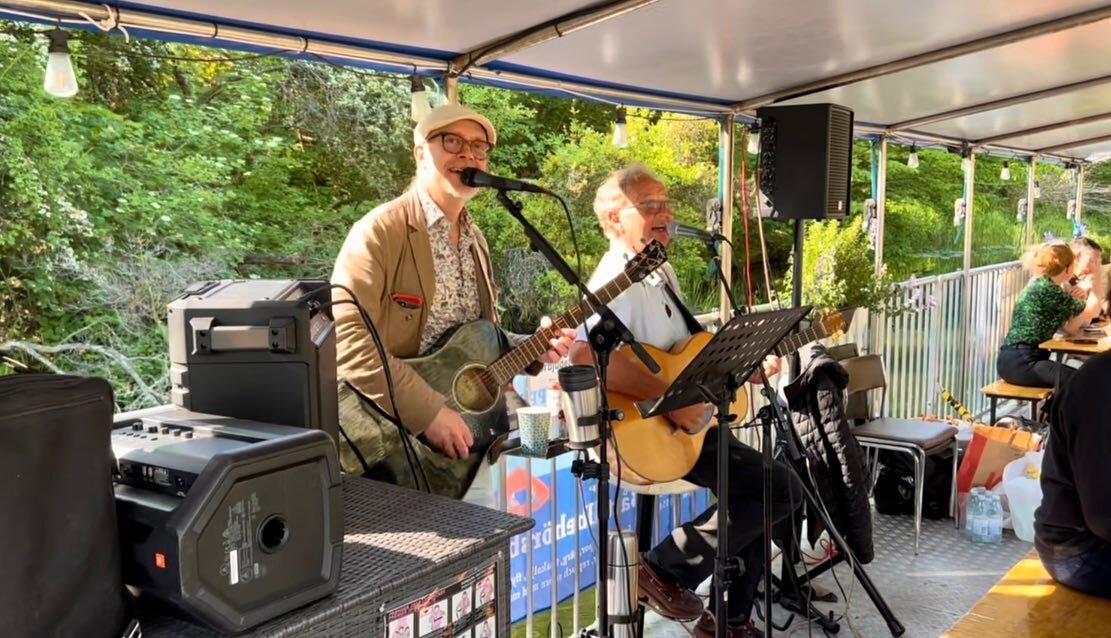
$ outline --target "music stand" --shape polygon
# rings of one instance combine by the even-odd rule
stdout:
[[[737,417],[728,413],[738,390],[755,370],[763,371],[762,362],[811,310],[810,306],[795,308],[736,316],[721,328],[699,354],[680,374],[659,399],[638,402],[636,406],[644,417],[651,417],[702,402],[709,402],[717,407],[718,432],[717,523],[717,552],[714,577],[716,581],[716,636],[727,636],[728,604],[727,590],[737,568],[728,558],[728,450],[729,424]],[[765,578],[770,577],[771,507],[772,453],[769,430],[764,430],[764,514]],[[766,635],[771,636],[770,587],[765,586]],[[726,515],[721,514],[722,503],[726,508]]]

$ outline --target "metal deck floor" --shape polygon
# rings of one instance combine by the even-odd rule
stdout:
[[[1032,544],[1017,539],[1010,530],[1004,530],[1003,542],[998,545],[971,544],[953,525],[952,520],[935,521],[923,520],[919,555],[913,556],[913,519],[909,516],[886,516],[873,512],[876,558],[865,569],[895,615],[906,628],[906,638],[935,638],[941,635],[966,612],[1015,564],[1031,550]],[[847,565],[841,564],[833,570],[851,596],[848,614],[851,624],[842,620],[839,635],[878,638],[891,635],[885,622]],[[680,624],[649,613],[645,633],[647,638],[689,638],[689,632]],[[819,585],[837,593],[842,602],[816,605],[819,609],[839,615],[845,613],[845,603],[832,574],[826,572],[816,580]],[[787,631],[775,631],[776,636],[822,636],[822,631],[816,624],[811,631],[797,619]],[[782,623],[788,612],[773,606],[778,624]]]

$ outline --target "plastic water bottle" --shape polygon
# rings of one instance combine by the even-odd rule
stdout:
[[[973,531],[973,523],[978,508],[981,495],[985,492],[985,488],[981,487],[973,487],[965,503],[964,520],[964,529],[966,537],[974,542],[976,541]]]
[[[975,543],[986,543],[990,533],[990,496],[985,488],[981,487],[971,493],[971,501],[969,506],[970,540]]]
[[[988,495],[987,520],[987,534],[982,542],[994,544],[1000,543],[1002,538],[1002,533],[1003,511],[1000,494],[996,493],[992,493]]]

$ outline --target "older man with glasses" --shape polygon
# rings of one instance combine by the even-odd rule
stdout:
[[[698,620],[692,632],[696,638],[709,638],[715,635],[714,609],[706,610],[693,590],[714,571],[717,546],[717,508],[715,504],[694,520],[683,524],[643,556],[638,577],[639,592],[658,613],[673,620]],[[669,244],[668,224],[674,219],[674,205],[664,184],[644,166],[633,165],[612,173],[598,189],[593,207],[611,247],[601,260],[588,285],[596,289],[621,271],[627,262],[652,240]],[[729,464],[728,545],[732,554],[742,562],[744,571],[729,587],[730,615],[727,621],[729,638],[753,638],[762,634],[749,619],[763,567],[763,456],[756,450],[729,436]],[[683,303],[676,274],[668,263],[644,280],[630,287],[607,305],[624,322],[637,340],[666,351],[702,328]],[[638,399],[656,399],[667,389],[668,383],[625,357],[613,357],[608,368],[607,389]],[[773,518],[781,522],[802,504],[801,483],[778,461],[773,468]],[[683,479],[717,492],[718,435],[708,435],[694,467]],[[703,403],[672,411],[665,416],[679,429],[692,433],[708,426],[713,406]],[[575,363],[591,363],[593,354],[587,343],[588,330],[598,319],[592,316],[580,330],[570,356]],[[764,372],[770,377],[778,372],[780,362],[774,356],[765,361]],[[668,455],[666,448],[657,454]]]
[[[400,430],[382,418],[397,413],[403,426],[413,435],[422,435],[423,443],[415,441],[418,458],[429,477],[435,492],[462,497],[445,461],[468,457],[475,439],[461,415],[403,359],[427,354],[447,332],[464,323],[482,318],[497,322],[497,294],[488,244],[465,207],[478,191],[460,181],[463,168],[474,167],[484,171],[497,140],[496,129],[487,117],[458,104],[445,104],[434,109],[413,128],[416,175],[411,187],[399,197],[374,209],[353,225],[337,259],[331,281],[349,287],[376,326],[387,354],[383,362],[370,333],[354,304],[335,304],[340,403],[340,424],[346,439],[340,447],[341,464],[348,473],[363,474],[367,466],[372,477],[413,487],[413,471],[403,452]],[[553,363],[565,354],[575,333],[565,329],[540,360]],[[392,397],[383,368],[388,364],[395,385]],[[334,299],[346,300],[348,296],[337,289]]]

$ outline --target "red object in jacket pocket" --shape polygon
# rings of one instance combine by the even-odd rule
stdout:
[[[403,307],[413,309],[423,307],[423,300],[420,296],[398,293],[391,293],[391,299]]]

